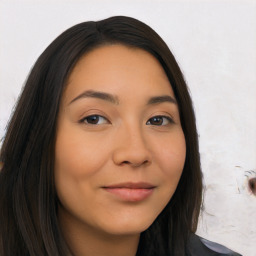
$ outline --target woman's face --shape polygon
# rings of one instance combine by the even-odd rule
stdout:
[[[127,234],[139,234],[150,226],[172,197],[179,181],[184,166],[186,151],[184,135],[180,122],[178,107],[169,81],[162,67],[154,57],[147,52],[140,49],[129,48],[122,45],[110,45],[98,48],[85,55],[77,64],[71,74],[62,98],[58,120],[55,160],[55,181],[58,197],[60,202],[59,211],[62,221],[66,221],[71,225],[106,234],[120,235]]]

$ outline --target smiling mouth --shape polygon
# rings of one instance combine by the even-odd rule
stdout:
[[[118,198],[124,201],[133,202],[137,202],[142,201],[149,197],[153,192],[156,187],[157,186],[155,186],[151,184],[142,182],[138,183],[134,183],[130,182],[128,183],[124,183],[107,186],[103,187],[103,189]]]

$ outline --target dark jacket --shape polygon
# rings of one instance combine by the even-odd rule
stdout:
[[[219,244],[209,241],[194,234],[192,234],[189,240],[188,246],[187,248],[188,252],[188,256],[243,256]]]

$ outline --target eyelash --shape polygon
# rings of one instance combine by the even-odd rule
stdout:
[[[93,115],[87,116],[79,121],[79,123],[84,123],[88,125],[100,125],[99,122],[99,120],[103,119],[105,120],[103,124],[110,123],[107,118],[104,117],[100,115],[94,114],[96,115]],[[169,124],[173,124],[174,122],[172,118],[168,116],[161,115],[157,115],[150,118],[146,123],[146,125],[150,125],[150,121],[151,123],[155,118],[155,121],[159,121],[160,118],[160,124],[153,124],[151,125],[158,126],[165,126]],[[95,123],[92,123],[88,122],[88,120],[89,118],[94,119]],[[167,120],[168,123],[162,124],[164,123],[164,119]],[[156,120],[157,119],[159,120]]]

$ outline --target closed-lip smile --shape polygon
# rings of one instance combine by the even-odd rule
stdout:
[[[102,187],[103,189],[123,201],[136,202],[142,201],[149,197],[153,192],[156,187],[156,186],[153,185],[149,183],[143,182],[124,182],[126,183],[122,183],[110,185]]]

